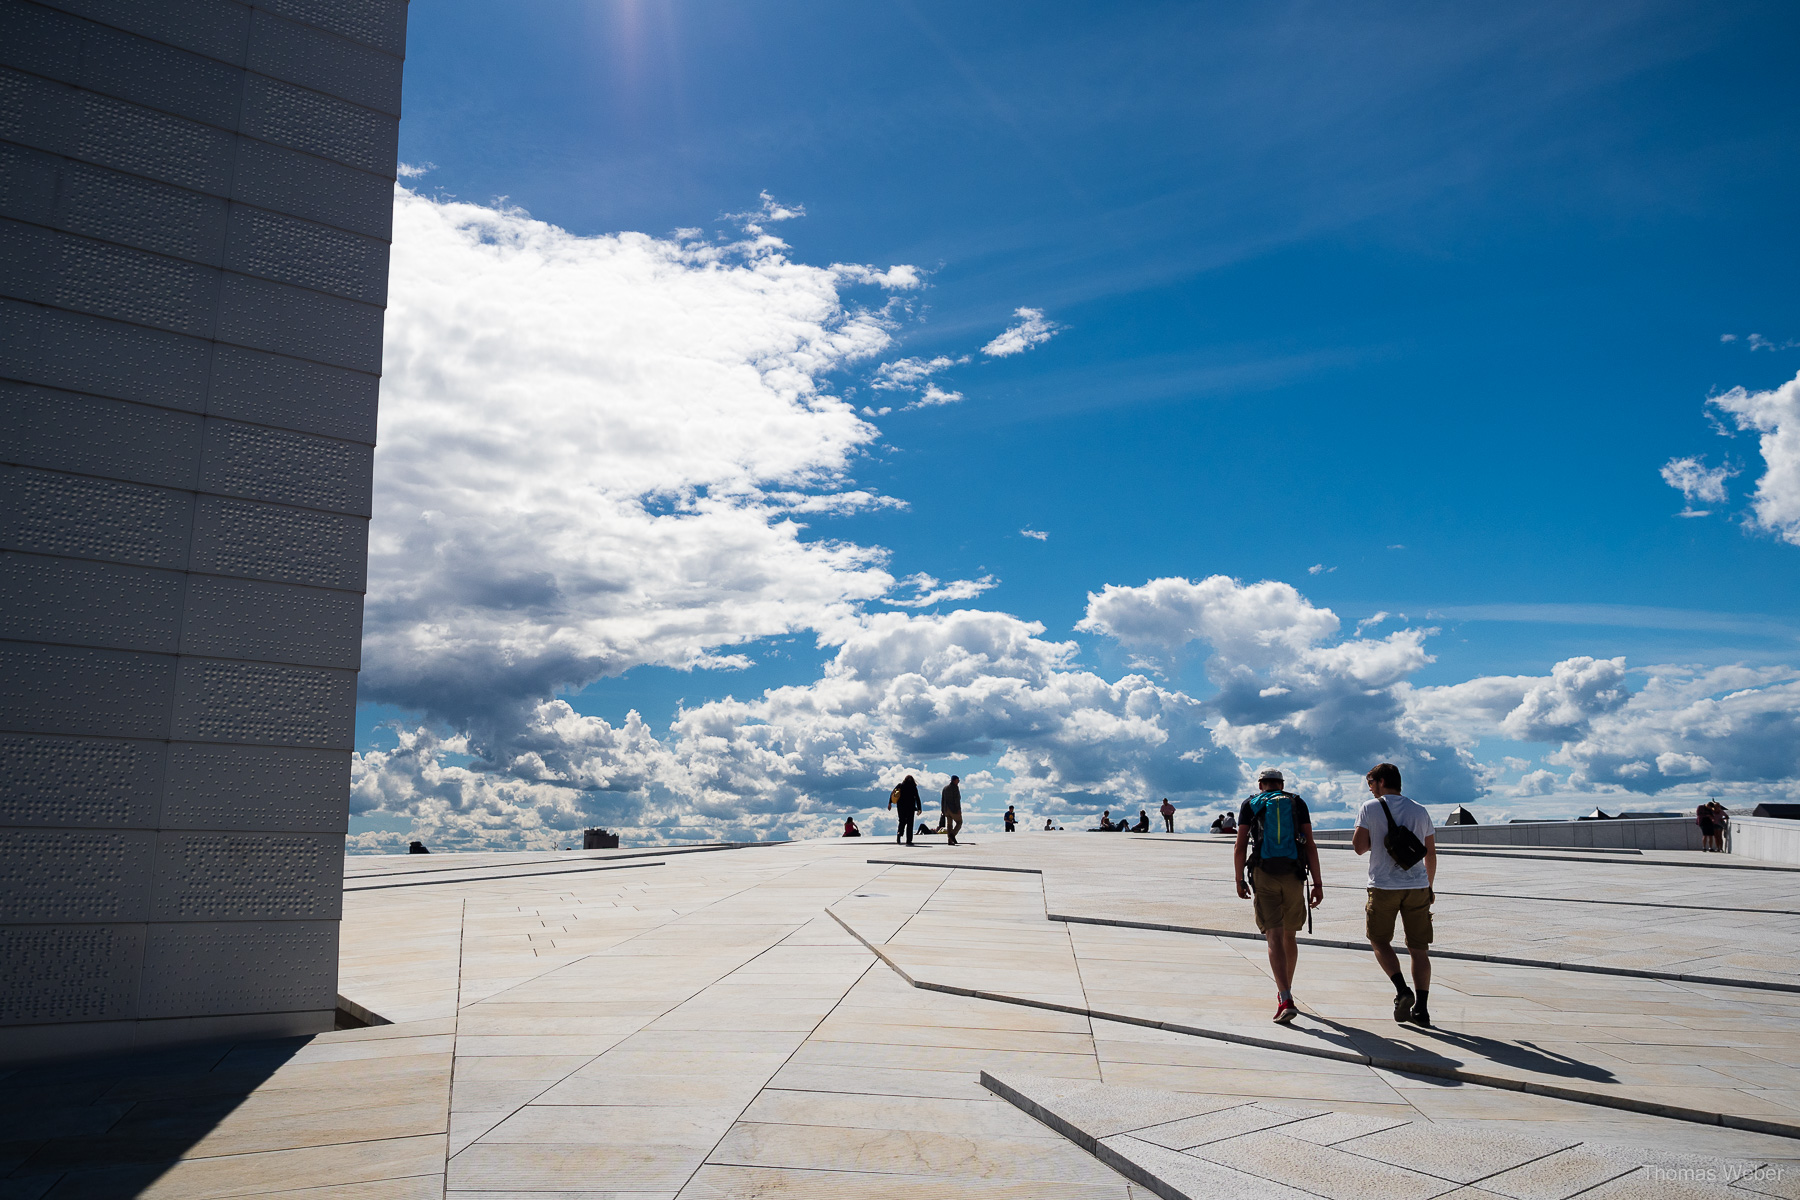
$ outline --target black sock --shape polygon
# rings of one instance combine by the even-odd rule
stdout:
[[[1398,971],[1389,976],[1391,980],[1396,988],[1396,995],[1404,994],[1408,989],[1403,975]]]
[[[1427,1002],[1428,990],[1422,989],[1416,993],[1415,1006],[1416,1009],[1423,1010],[1427,1008]]]

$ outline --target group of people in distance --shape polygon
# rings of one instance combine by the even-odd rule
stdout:
[[[1364,931],[1380,967],[1395,987],[1394,1020],[1429,1027],[1430,946],[1437,857],[1433,824],[1425,808],[1403,794],[1399,768],[1385,761],[1368,771],[1365,781],[1372,797],[1360,807],[1351,843],[1358,856],[1369,856]],[[1259,793],[1244,801],[1237,818],[1233,860],[1237,896],[1253,900],[1255,921],[1266,942],[1268,957],[1278,994],[1274,1021],[1286,1025],[1298,1015],[1292,990],[1297,960],[1297,933],[1306,923],[1308,910],[1324,902],[1324,884],[1305,799],[1286,790],[1283,773],[1270,767],[1259,774]],[[1392,943],[1397,922],[1402,928],[1411,966],[1410,987]]]
[[[914,832],[913,820],[923,807],[917,780],[908,773],[891,792],[888,799],[888,808],[897,813],[896,844],[913,844]],[[935,829],[920,821],[915,832],[926,834],[947,833],[949,845],[958,845],[956,836],[963,824],[959,776],[952,775],[940,796],[941,812],[939,824]],[[1106,831],[1150,832],[1150,819],[1146,810],[1140,810],[1135,826],[1124,819],[1113,822],[1107,809],[1101,816],[1099,830]],[[1175,833],[1175,806],[1165,796],[1159,810],[1163,818],[1166,832]],[[1017,828],[1017,816],[1013,805],[1008,805],[1003,820],[1005,833],[1014,833]],[[843,837],[860,837],[862,833],[852,817],[846,817]],[[1060,829],[1053,819],[1046,818],[1045,831]]]
[[[1702,835],[1704,852],[1725,852],[1725,835],[1729,827],[1729,811],[1716,799],[1710,799],[1696,807],[1696,819]]]

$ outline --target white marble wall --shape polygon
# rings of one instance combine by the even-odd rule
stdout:
[[[1766,861],[1800,866],[1800,820],[1732,816],[1730,820],[1728,847],[1733,854]]]
[[[340,891],[406,14],[405,0],[0,0],[0,1062],[199,1037],[328,1029],[334,1006]]]
[[[1699,829],[1693,817],[1669,818],[1526,822],[1490,825],[1438,827],[1435,837],[1439,845],[1488,845],[1593,848],[1622,848],[1699,851],[1703,848]],[[1350,840],[1352,830],[1318,830],[1320,840]]]

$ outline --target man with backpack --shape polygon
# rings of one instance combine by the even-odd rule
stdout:
[[[1306,803],[1300,796],[1284,791],[1284,777],[1281,771],[1267,767],[1258,777],[1259,793],[1243,802],[1238,820],[1234,854],[1234,875],[1239,898],[1254,898],[1255,923],[1266,939],[1269,962],[1277,987],[1278,1006],[1272,1020],[1287,1025],[1297,1014],[1291,991],[1297,958],[1296,934],[1306,923],[1307,907],[1317,907],[1323,900],[1322,876]],[[1309,872],[1312,880],[1309,896],[1304,883]],[[1251,872],[1246,883],[1246,864]]]
[[[1353,834],[1353,848],[1358,855],[1369,854],[1366,934],[1378,963],[1395,985],[1394,1020],[1429,1027],[1428,995],[1431,974],[1429,953],[1432,931],[1431,908],[1437,858],[1433,824],[1425,808],[1402,794],[1400,769],[1390,763],[1382,763],[1368,771],[1366,779],[1372,798],[1363,804]],[[1401,922],[1410,959],[1414,988],[1408,987],[1392,944],[1396,917]]]

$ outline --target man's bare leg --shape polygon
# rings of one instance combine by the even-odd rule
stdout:
[[[1270,966],[1280,995],[1285,996],[1290,993],[1297,960],[1297,943],[1293,932],[1282,929],[1265,931]]]

